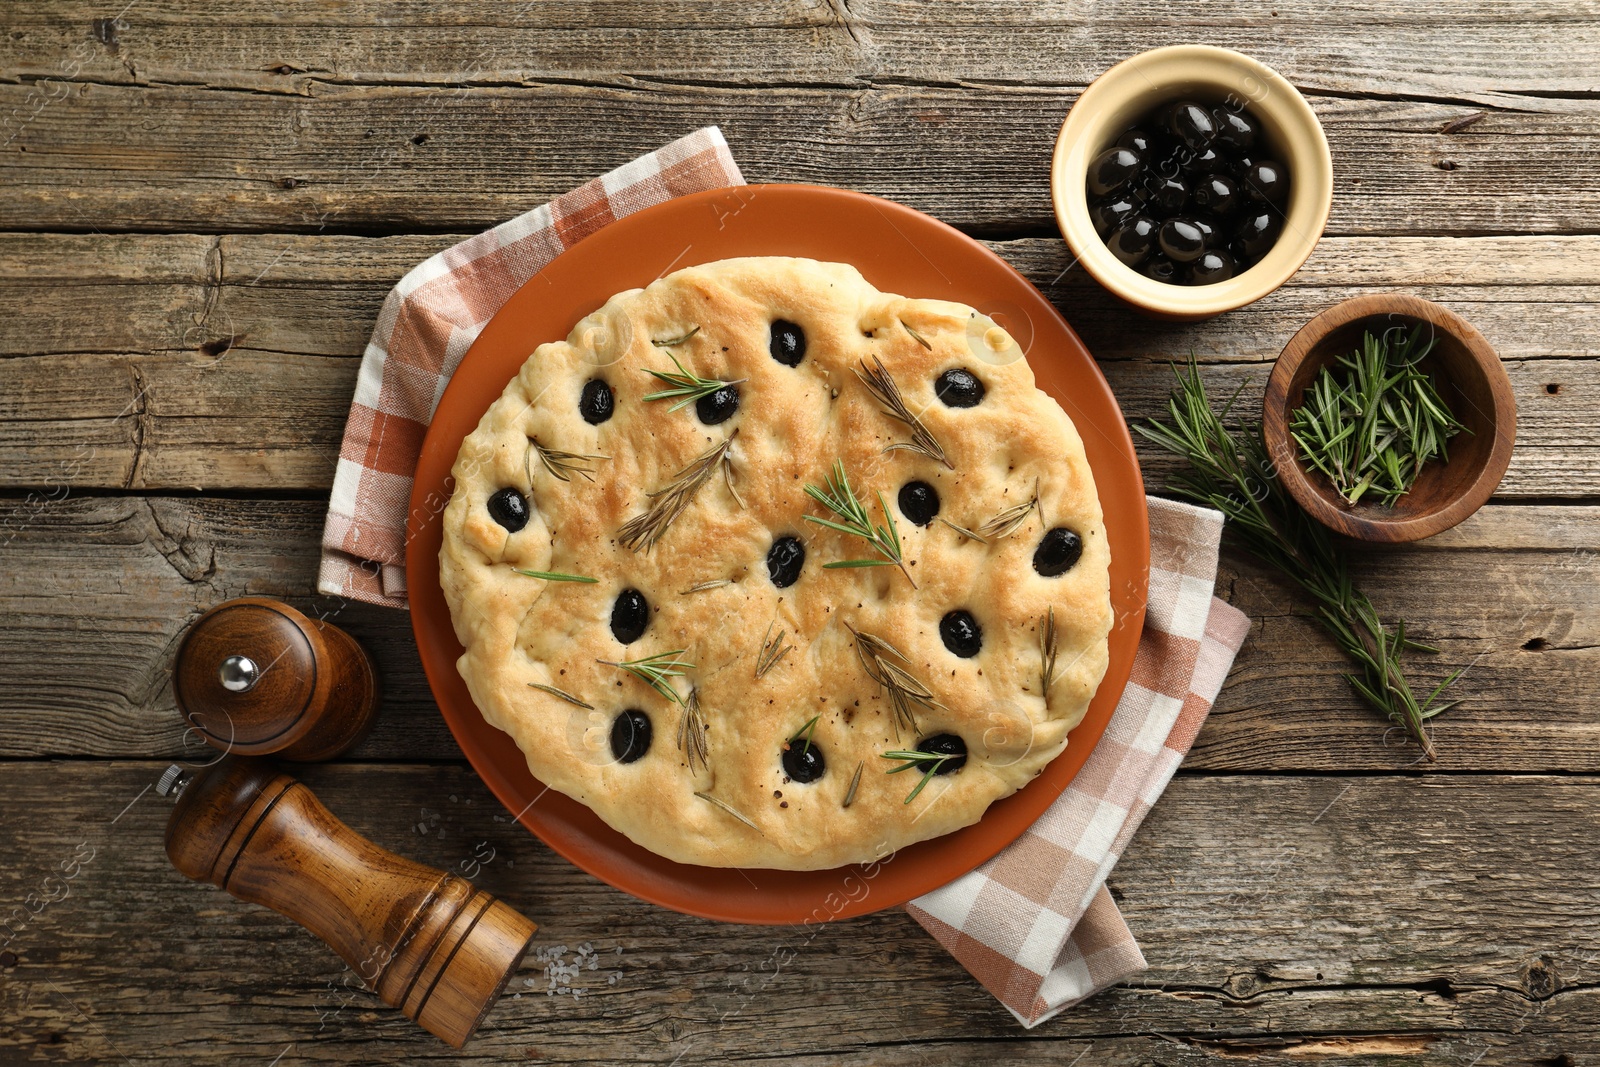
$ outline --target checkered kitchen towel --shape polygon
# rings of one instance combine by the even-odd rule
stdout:
[[[1028,1027],[1082,998],[1144,970],[1143,957],[1104,886],[1104,878],[1194,740],[1248,627],[1243,615],[1211,597],[1222,518],[1215,512],[1151,498],[1152,561],[1149,608],[1131,680],[1099,745],[1068,790],[1023,837],[983,867],[914,902],[908,910]],[[364,356],[342,445],[322,545],[319,591],[381,605],[405,608],[405,525],[415,463],[439,397],[464,353],[493,314],[528,279],[578,239],[635,210],[690,192],[744,184],[719,129],[704,128],[489,231],[445,250],[411,271],[387,298]]]
[[[1147,615],[1128,684],[1099,743],[1067,789],[1021,838],[979,869],[908,904],[909,913],[934,936],[1028,1028],[1088,996],[1145,970],[1145,960],[1104,885],[1107,875],[1190,748],[1250,627],[1247,616],[1212,595],[1223,519],[1217,511],[1150,497],[1151,561]]]

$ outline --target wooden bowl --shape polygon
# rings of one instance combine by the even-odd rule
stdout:
[[[1264,399],[1263,436],[1282,483],[1307,512],[1337,533],[1365,541],[1391,543],[1419,540],[1453,527],[1482,506],[1492,495],[1508,467],[1516,431],[1516,407],[1509,379],[1495,351],[1472,325],[1438,304],[1405,294],[1375,294],[1347,300],[1314,317],[1288,343],[1274,365]],[[1323,474],[1305,467],[1288,429],[1290,417],[1315,377],[1338,357],[1356,351],[1368,329],[1376,334],[1395,326],[1411,327],[1420,321],[1432,329],[1438,343],[1421,366],[1433,374],[1442,397],[1467,429],[1450,441],[1448,462],[1432,461],[1424,467],[1412,489],[1393,506],[1346,503]]]
[[[1297,271],[1321,237],[1331,208],[1333,184],[1330,151],[1316,114],[1297,90],[1277,72],[1249,56],[1230,49],[1200,45],[1176,45],[1148,51],[1118,63],[1096,78],[1076,100],[1061,128],[1052,158],[1051,193],[1057,222],[1076,260],[1108,291],[1144,315],[1163,320],[1204,320],[1254,301],[1275,290]],[[1267,149],[1289,167],[1290,193],[1279,240],[1262,260],[1233,278],[1208,286],[1169,285],[1146,277],[1114,257],[1090,221],[1085,183],[1089,163],[1128,129],[1162,105],[1187,96],[1213,104],[1239,101],[1261,122]]]

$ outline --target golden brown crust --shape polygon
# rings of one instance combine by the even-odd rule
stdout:
[[[693,266],[612,299],[561,342],[540,345],[463,445],[453,472],[457,488],[446,512],[440,578],[464,652],[458,666],[486,720],[513,736],[538,779],[586,804],[633,841],[674,860],[705,865],[817,869],[864,861],[975,822],[992,802],[1021,788],[1061,751],[1103,676],[1107,661],[1109,552],[1092,475],[1072,421],[1041,391],[1015,342],[989,319],[962,305],[881,294],[848,265],[763,257]],[[835,517],[804,492],[825,483],[836,459],[880,525],[879,492],[896,520],[905,568],[825,569],[826,562],[875,557],[867,542],[804,520]],[[679,471],[732,437],[726,455],[653,547],[631,552],[618,534]],[[917,730],[897,729],[888,699],[858,657],[852,629],[890,641],[907,659],[901,666],[931,692],[937,706],[917,709]],[[644,395],[665,387],[644,369],[674,371],[669,353],[703,378],[742,379],[738,412],[718,426]],[[704,719],[707,762],[691,761],[678,743],[683,709],[625,671],[605,664],[679,650],[694,667],[667,681],[682,698],[693,691]],[[884,449],[912,438],[908,427],[888,417],[855,372],[877,356],[955,469],[915,451]],[[899,513],[897,491],[911,479],[937,488],[941,518],[972,531],[1008,508],[1039,498],[1013,532],[976,543],[940,521],[918,528]],[[910,805],[904,800],[921,775],[880,755],[946,731],[964,738],[970,755],[961,771],[934,777]],[[812,717],[827,771],[811,785],[785,780],[782,746]],[[1044,531],[1042,521],[1078,532],[1082,559],[1058,578],[1036,574],[1032,557]],[[651,718],[653,743],[636,763],[617,763],[608,742],[614,716],[635,707]],[[645,634],[624,647],[609,627],[613,600],[626,588],[642,591],[651,608]],[[970,659],[954,656],[940,639],[940,618],[953,609],[970,610],[982,626],[982,649]],[[776,537],[798,536],[807,550],[799,581],[781,590],[768,579],[766,555]],[[934,379],[952,367],[972,370],[988,391],[976,407],[951,408],[935,397]],[[772,321],[799,323],[808,345],[799,366],[784,366],[768,352]],[[531,519],[511,534],[487,512],[489,496],[507,486],[526,495]],[[595,377],[615,391],[615,414],[596,426],[579,417],[579,393]],[[573,471],[561,481],[529,450],[529,443],[591,457],[592,481]],[[1041,690],[1040,622],[1053,607],[1057,634],[1056,678],[1046,700]],[[781,632],[794,647],[758,678],[763,642]],[[517,574],[513,568],[597,577],[597,585],[547,581]],[[554,687],[594,707],[586,710],[536,686]],[[858,764],[862,769],[851,806],[842,805]]]

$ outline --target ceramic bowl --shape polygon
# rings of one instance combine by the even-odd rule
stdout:
[[[1307,258],[1323,232],[1332,202],[1332,169],[1328,146],[1317,117],[1297,90],[1271,68],[1237,51],[1211,46],[1185,45],[1160,48],[1132,57],[1110,68],[1083,91],[1062,125],[1053,154],[1051,185],[1056,219],[1075,258],[1102,286],[1136,309],[1152,317],[1174,320],[1202,320],[1253,302],[1283,284]],[[1114,257],[1090,221],[1085,184],[1089,163],[1128,130],[1167,103],[1180,99],[1244,107],[1260,121],[1269,153],[1289,168],[1290,192],[1281,238],[1263,259],[1230,280],[1203,286],[1174,285],[1151,280]]]

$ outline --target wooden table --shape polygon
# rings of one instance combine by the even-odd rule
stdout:
[[[332,809],[379,842],[428,863],[455,868],[490,843],[479,881],[543,923],[536,950],[461,1061],[835,1064],[1357,1062],[1576,1064],[1600,1053],[1600,379],[1599,9],[1584,3],[1164,3],[836,0],[291,5],[241,0],[225,12],[155,0],[12,2],[0,21],[0,649],[0,922],[0,1063],[411,1063],[456,1056],[356,988],[328,951],[286,920],[180,878],[160,850],[167,805],[148,789],[185,743],[168,682],[174,641],[204,608],[242,593],[279,595],[352,631],[374,655],[384,678],[384,720],[355,758],[304,772]],[[1361,555],[1358,571],[1379,605],[1443,649],[1420,677],[1469,666],[1427,768],[1352,696],[1302,597],[1237,555],[1227,556],[1218,589],[1256,624],[1193,754],[1109,881],[1152,966],[1147,974],[1027,1033],[901,911],[803,930],[720,926],[640,904],[571,868],[514,824],[466,767],[431,703],[404,614],[315,597],[317,539],[358,358],[386,290],[417,260],[700,125],[720,122],[749,180],[832,183],[904,201],[981,237],[1044,288],[1094,351],[1131,419],[1155,414],[1168,389],[1167,360],[1196,353],[1212,386],[1256,396],[1281,345],[1313,313],[1356,293],[1400,288],[1442,302],[1476,324],[1503,355],[1521,408],[1518,449],[1493,505],[1430,543]],[[1056,127],[1084,82],[1126,54],[1184,40],[1238,46],[1275,66],[1307,93],[1331,140],[1338,189],[1327,237],[1291,284],[1255,305],[1200,326],[1166,326],[1131,317],[1070,264],[1051,219],[1046,169]],[[1153,486],[1171,467],[1144,456]]]

